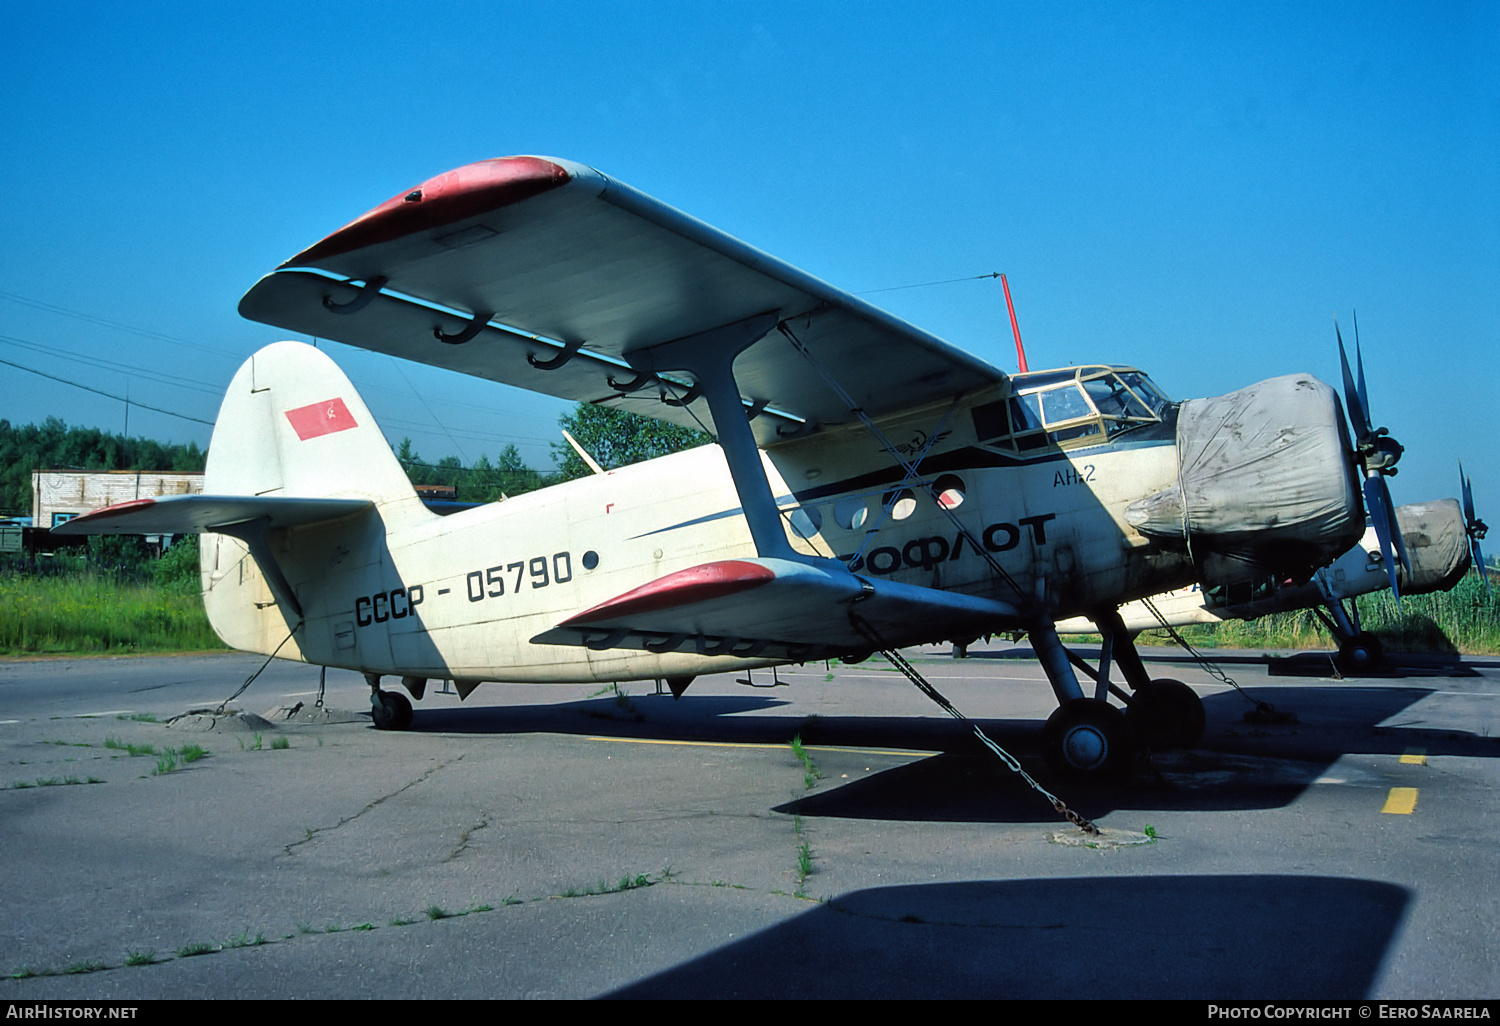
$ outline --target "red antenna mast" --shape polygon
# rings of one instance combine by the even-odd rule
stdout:
[[[1018,358],[1019,373],[1028,373],[1028,367],[1016,316],[1007,280],[1004,274],[999,275],[1004,292],[1016,346]]]

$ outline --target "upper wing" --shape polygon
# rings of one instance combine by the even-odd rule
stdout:
[[[1003,380],[1003,372],[906,323],[582,164],[541,157],[509,157],[479,162],[437,177],[384,203],[296,256],[252,287],[240,303],[240,313],[254,320],[574,400],[625,404],[627,409],[679,423],[708,422],[707,403],[691,402],[691,411],[663,401],[663,385],[636,381],[630,353],[773,311],[858,405],[873,417],[943,399]],[[765,445],[819,423],[838,423],[854,419],[847,405],[779,331],[767,336],[739,357],[734,369],[744,400],[766,415],[755,417],[757,441]],[[665,398],[683,399],[682,381]]]

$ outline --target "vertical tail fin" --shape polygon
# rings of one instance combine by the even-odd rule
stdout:
[[[205,494],[364,498],[375,501],[388,530],[430,518],[374,419],[347,377],[328,356],[311,346],[296,342],[279,342],[256,352],[235,375],[220,409],[208,456],[204,485]]]

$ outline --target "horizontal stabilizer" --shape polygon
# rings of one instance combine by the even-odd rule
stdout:
[[[282,496],[231,496],[186,495],[136,500],[107,507],[75,518],[52,529],[54,535],[117,534],[164,534],[197,533],[262,519],[266,519],[265,529],[301,526],[346,517],[372,507],[374,502],[364,499],[288,497]]]
[[[594,649],[633,648],[659,652],[679,651],[744,658],[781,658],[799,661],[870,650],[871,642],[854,623],[855,616],[877,634],[883,647],[899,647],[1019,627],[1021,612],[1009,604],[945,591],[859,577],[834,564],[822,566],[771,558],[721,560],[670,574],[575,615],[532,641],[542,643],[587,646]]]

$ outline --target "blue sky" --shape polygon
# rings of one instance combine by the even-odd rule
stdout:
[[[1272,375],[1307,370],[1338,383],[1332,319],[1358,311],[1374,413],[1408,448],[1392,490],[1399,503],[1457,494],[1457,460],[1474,476],[1481,512],[1500,518],[1500,436],[1494,415],[1500,290],[1500,8],[1493,4],[1232,4],[322,3],[1,3],[6,53],[0,64],[0,357],[209,422],[237,364],[280,332],[238,318],[238,296],[285,258],[392,195],[447,169],[486,157],[533,152],[586,162],[852,292],[1003,271],[1009,275],[1032,367],[1112,361],[1142,365],[1176,398],[1219,394]],[[425,458],[457,454],[467,463],[512,441],[542,465],[564,403],[331,345],[391,439],[409,435]],[[867,298],[1007,370],[1015,364],[999,283],[982,281],[878,293]],[[21,424],[50,416],[120,430],[124,405],[0,364],[0,416]],[[209,427],[131,407],[130,433],[207,443]]]

